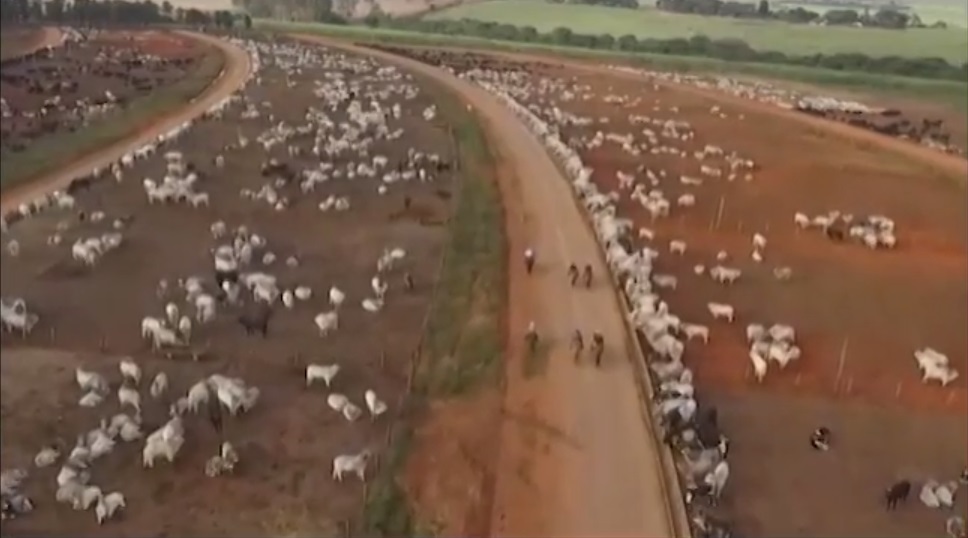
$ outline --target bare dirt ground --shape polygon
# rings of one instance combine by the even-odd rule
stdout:
[[[483,120],[497,162],[510,244],[510,304],[504,404],[489,415],[476,406],[465,420],[486,426],[500,416],[499,448],[492,443],[469,453],[461,448],[486,438],[480,431],[450,430],[422,448],[434,451],[435,457],[418,454],[415,458],[433,462],[439,471],[421,481],[420,490],[453,491],[446,476],[481,476],[480,469],[493,469],[493,475],[461,495],[454,493],[444,506],[418,506],[418,510],[446,532],[504,536],[572,536],[577,535],[674,536],[683,520],[669,503],[665,470],[639,396],[616,295],[608,282],[602,281],[591,290],[576,294],[569,286],[564,269],[572,259],[590,262],[598,275],[607,274],[592,234],[572,200],[570,189],[540,145],[507,109],[486,93],[426,65],[399,57],[393,61],[434,77],[459,93]],[[586,363],[575,366],[568,348],[569,337],[577,326],[587,333],[601,329],[610,348],[601,370]],[[527,322],[535,319],[544,343],[539,365],[522,350]],[[425,438],[459,420],[454,417],[471,405],[458,401],[425,428]],[[526,276],[519,257],[528,244],[537,249],[539,261],[535,276]],[[492,506],[489,524],[480,519],[480,503]],[[417,500],[440,500],[439,494]],[[493,487],[493,500],[485,498]],[[411,470],[411,480],[421,474]]]
[[[92,33],[87,41],[67,42],[65,46],[39,52],[4,64],[0,78],[0,94],[5,102],[3,118],[1,123],[4,154],[16,153],[45,136],[64,131],[74,131],[88,127],[109,112],[124,108],[131,100],[160,91],[183,79],[200,66],[206,56],[219,53],[206,43],[182,34],[156,31],[144,32],[111,31]]]
[[[61,38],[61,32],[55,28],[48,27],[36,28],[19,28],[9,27],[3,29],[0,44],[2,51],[0,58],[4,61],[31,53],[44,47],[53,46],[59,43]]]
[[[154,119],[132,136],[86,156],[61,169],[37,178],[26,184],[14,186],[4,191],[0,204],[4,214],[16,208],[22,203],[28,202],[51,191],[66,188],[73,179],[89,174],[94,169],[103,169],[123,156],[183,123],[202,115],[207,109],[235,91],[245,82],[250,73],[250,65],[247,52],[222,40],[196,33],[186,33],[193,38],[203,41],[218,49],[225,57],[224,67],[218,78],[206,90],[187,106],[179,110]]]
[[[528,67],[552,79],[568,79],[571,90],[587,97],[565,102],[546,94],[539,100],[542,107],[556,106],[584,117],[607,118],[607,124],[563,128],[563,134],[591,136],[597,130],[622,134],[643,130],[628,124],[631,114],[689,121],[697,137],[681,145],[690,158],[661,154],[635,159],[612,145],[581,152],[603,187],[617,189],[616,171],[634,172],[639,162],[676,180],[681,173],[702,178],[691,152],[713,143],[757,162],[758,170],[751,181],[708,180],[697,192],[697,206],[652,224],[639,205],[623,200],[619,213],[655,230],[660,250],[676,237],[689,243],[682,259],[661,257],[658,271],[679,275],[680,289],[662,296],[685,321],[709,324],[713,328],[710,346],[691,346],[687,354],[703,395],[729,417],[724,428],[736,447],[736,472],[725,505],[743,535],[855,535],[922,536],[942,532],[944,516],[913,502],[908,512],[892,516],[882,512],[879,493],[897,478],[950,480],[964,466],[968,435],[966,425],[965,340],[968,256],[968,215],[958,171],[964,164],[925,148],[830,123],[670,85],[646,85],[641,79],[599,71]],[[540,519],[543,508],[556,502],[544,492],[570,489],[553,440],[544,445],[527,428],[509,425],[516,408],[540,415],[540,394],[554,402],[555,383],[515,382],[513,353],[509,361],[493,532],[526,535],[550,532]],[[833,209],[859,214],[885,213],[898,223],[899,245],[895,251],[871,251],[856,244],[834,244],[816,232],[796,232],[792,219],[795,211],[815,214]],[[805,357],[785,371],[771,371],[762,387],[751,382],[742,326],[752,322],[786,322],[796,327]],[[911,351],[927,344],[944,350],[963,376],[947,387],[921,385]],[[712,264],[721,248],[732,256],[727,264],[744,269],[743,282],[728,290],[691,274],[694,263]],[[734,327],[709,321],[704,303],[715,299],[735,305],[739,319]],[[834,430],[835,450],[820,456],[805,441],[819,424]],[[757,230],[770,238],[763,265],[750,260],[750,237]],[[509,503],[508,482],[528,482],[534,489]],[[775,282],[770,271],[781,264],[794,269],[791,282]],[[520,465],[528,444],[548,467]],[[634,106],[604,103],[607,94],[638,98]],[[672,200],[687,189],[677,183],[662,185]],[[508,208],[509,223],[529,223],[534,213],[515,220]],[[515,314],[512,310],[511,343],[515,342]],[[568,393],[567,401],[592,401]],[[709,114],[716,105],[727,118]],[[572,242],[570,233],[559,239],[564,246]],[[715,226],[720,199],[724,209]]]
[[[203,462],[216,451],[217,437],[204,418],[186,418],[187,441],[172,469],[166,462],[149,471],[140,467],[140,443],[122,446],[95,464],[94,479],[106,490],[123,491],[128,502],[122,519],[99,528],[93,516],[53,502],[56,468],[31,471],[25,490],[38,506],[34,514],[3,523],[4,535],[86,536],[123,535],[232,536],[259,533],[275,536],[332,536],[340,534],[340,523],[359,516],[364,487],[353,478],[340,484],[329,478],[334,455],[382,445],[388,422],[363,419],[351,425],[328,407],[323,389],[307,390],[300,362],[337,363],[343,366],[333,386],[361,404],[363,390],[371,387],[395,411],[407,381],[408,364],[429,304],[432,275],[440,256],[451,205],[452,171],[435,172],[433,182],[404,182],[393,185],[385,196],[376,196],[376,186],[363,180],[328,182],[280,213],[264,202],[240,199],[240,188],[257,189],[266,182],[258,170],[268,156],[254,141],[271,123],[303,124],[308,106],[319,106],[313,84],[343,69],[318,60],[287,75],[263,51],[261,84],[249,86],[244,93],[261,111],[260,119],[240,120],[241,105],[231,106],[224,121],[204,120],[176,144],[188,161],[196,164],[211,200],[211,209],[147,205],[140,178],[164,175],[162,154],[137,162],[120,184],[105,180],[76,195],[79,209],[107,212],[105,221],[78,223],[75,213],[51,211],[20,222],[10,228],[23,247],[17,258],[2,254],[2,293],[21,297],[40,315],[40,326],[23,342],[18,335],[3,334],[3,410],[2,467],[28,467],[40,446],[62,438],[68,450],[76,434],[96,426],[98,417],[117,413],[114,399],[93,410],[78,407],[73,372],[76,365],[102,372],[117,388],[117,357],[127,355],[137,358],[149,379],[161,370],[169,374],[174,398],[201,376],[216,372],[240,377],[262,389],[258,406],[243,418],[226,420],[225,434],[239,449],[242,464],[234,475],[213,480],[203,476]],[[279,274],[284,286],[307,285],[315,291],[311,301],[275,311],[268,338],[246,337],[234,319],[239,310],[222,304],[214,323],[195,328],[193,340],[210,351],[211,358],[198,363],[170,361],[150,354],[139,337],[138,322],[144,315],[158,315],[165,301],[155,295],[160,279],[210,274],[211,223],[219,218],[232,226],[244,224],[266,239],[279,260],[267,270]],[[442,121],[428,122],[420,114],[431,103],[423,92],[403,104],[403,116],[394,124],[406,130],[405,142],[377,142],[371,150],[395,163],[405,162],[408,147],[438,154],[443,162],[450,162],[450,139]],[[106,255],[93,270],[78,269],[71,261],[70,245],[75,238],[108,228],[112,219],[132,215],[123,247]],[[365,312],[358,304],[368,293],[376,260],[387,245],[405,248],[408,257],[387,278],[391,280],[386,305],[378,315]],[[334,284],[348,295],[338,331],[321,341],[311,319],[319,310],[329,310],[327,291]],[[270,153],[300,170],[316,166],[311,137],[288,142],[303,149],[301,157],[290,158],[283,143]],[[167,419],[168,397],[156,403],[145,392],[142,398],[147,432]],[[249,149],[226,152],[225,169],[215,169],[212,157],[241,136],[253,141]],[[322,213],[316,204],[330,195],[349,197],[349,211]],[[388,84],[370,75],[351,76],[359,91]],[[60,247],[45,243],[60,221],[71,222]],[[414,274],[415,291],[403,292],[401,270]],[[298,257],[299,266],[279,269],[290,254]],[[334,122],[346,121],[345,106],[330,114]],[[411,198],[410,210],[403,211],[405,196]]]

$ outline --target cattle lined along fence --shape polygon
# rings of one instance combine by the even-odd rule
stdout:
[[[680,475],[677,469],[671,449],[661,438],[653,421],[653,409],[651,403],[655,401],[655,389],[651,374],[646,361],[646,355],[636,329],[626,313],[632,310],[627,298],[623,292],[621,284],[610,269],[606,257],[606,252],[582,203],[569,183],[570,197],[585,226],[590,230],[595,240],[597,254],[610,282],[610,290],[614,295],[621,310],[620,315],[623,321],[626,344],[633,353],[629,358],[636,373],[634,380],[640,403],[642,417],[659,457],[659,464],[662,469],[660,484],[669,521],[672,525],[675,536],[681,538],[692,538],[692,529],[686,507],[686,500]],[[563,179],[568,177],[568,173],[554,156],[546,152]]]
[[[673,529],[674,535],[680,538],[690,538],[692,534],[688,516],[685,506],[686,502],[680,475],[677,469],[671,449],[661,438],[652,417],[653,409],[650,403],[656,401],[654,384],[648,367],[644,350],[635,328],[626,313],[632,310],[627,298],[623,292],[620,284],[611,270],[606,270],[612,291],[623,311],[619,314],[623,321],[626,346],[633,351],[630,360],[636,373],[634,379],[640,402],[644,421],[659,455],[663,478],[660,482],[663,490],[665,503]],[[590,227],[594,234],[594,228],[577,197],[572,196],[586,226]],[[596,242],[598,254],[604,266],[608,268],[604,249],[596,237]],[[680,501],[673,504],[672,497]]]

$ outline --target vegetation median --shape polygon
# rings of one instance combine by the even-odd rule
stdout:
[[[467,111],[455,94],[432,83],[430,91],[435,96],[441,116],[450,122],[458,157],[460,181],[457,187],[455,211],[449,223],[449,238],[442,262],[419,353],[412,374],[412,389],[399,423],[394,428],[390,447],[377,477],[367,491],[362,534],[368,536],[413,536],[420,524],[412,519],[409,501],[400,482],[400,474],[407,460],[413,429],[422,416],[423,405],[431,399],[460,396],[482,385],[499,381],[504,333],[503,319],[507,296],[506,273],[506,247],[502,209],[497,186],[492,177],[494,166],[483,134],[474,116]]]

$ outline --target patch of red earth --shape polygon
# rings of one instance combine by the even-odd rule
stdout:
[[[691,346],[698,376],[716,386],[748,387],[752,382],[743,325],[753,322],[787,322],[796,326],[805,357],[784,371],[771,370],[762,390],[827,394],[964,415],[968,398],[964,376],[945,388],[922,384],[911,353],[926,344],[947,351],[954,367],[964,372],[968,343],[964,340],[966,287],[963,276],[968,270],[968,221],[957,180],[923,165],[859,144],[847,143],[828,133],[774,120],[719,104],[730,118],[724,121],[707,113],[716,100],[661,88],[652,92],[655,101],[628,108],[588,101],[567,103],[567,110],[586,116],[613,118],[605,128],[621,133],[642,131],[643,126],[628,126],[622,118],[633,114],[688,120],[698,134],[693,141],[678,144],[689,151],[689,156],[647,155],[643,162],[610,145],[581,152],[604,190],[618,190],[616,171],[632,172],[641,161],[653,169],[670,171],[662,187],[672,201],[682,192],[695,192],[698,205],[654,222],[639,204],[623,196],[618,213],[656,231],[658,249],[665,251],[670,239],[683,239],[690,245],[684,258],[665,255],[658,260],[658,271],[678,274],[682,289],[666,294],[668,304],[687,321],[710,324],[714,329],[709,347]],[[793,222],[794,211],[815,214],[834,209],[859,215],[884,214],[897,221],[899,245],[895,251],[871,251],[856,243],[834,244],[816,231],[798,231]],[[707,144],[719,145],[753,159],[759,167],[752,181],[705,178],[702,187],[683,187],[677,180],[680,174],[703,178],[691,154]],[[723,264],[742,268],[745,274],[730,290],[691,274],[694,264],[715,265],[715,252],[725,249],[732,258]],[[592,85],[594,94],[641,95],[641,85],[616,77],[579,75],[576,83]],[[738,310],[737,328],[709,321],[706,300],[732,303]],[[750,261],[752,232],[762,232],[770,239],[762,266]],[[791,266],[795,277],[788,283],[776,283],[770,274],[776,266]],[[718,229],[715,224],[721,199],[723,209]],[[839,358],[846,338],[847,346],[842,366]],[[668,113],[673,104],[681,113]],[[575,76],[563,69],[552,72]]]
[[[145,54],[150,54],[166,58],[180,57],[196,53],[201,45],[196,41],[183,36],[163,31],[152,30],[144,32],[131,32],[125,31],[108,33],[97,37],[97,41],[123,46],[131,46],[135,47]]]

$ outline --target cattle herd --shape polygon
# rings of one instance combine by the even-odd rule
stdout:
[[[218,483],[199,487],[197,479],[230,474],[241,491],[289,487],[304,478],[315,484],[304,493],[312,506],[332,504],[328,499],[343,496],[327,515],[334,522],[353,517],[360,489],[337,485],[349,475],[367,480],[390,416],[397,411],[432,286],[432,270],[442,251],[452,180],[451,138],[430,95],[409,76],[394,68],[317,47],[286,42],[236,41],[250,53],[252,72],[246,86],[205,113],[123,156],[111,166],[76,179],[64,190],[26,203],[4,219],[3,282],[4,376],[48,385],[52,393],[21,393],[4,383],[3,492],[5,517],[16,516],[13,529],[112,523],[137,532],[173,524],[150,507],[162,497],[169,506],[217,505]],[[22,345],[77,349],[77,366],[52,372],[41,369],[42,360],[13,360]],[[281,495],[276,503],[252,500],[252,518],[231,522],[244,530],[262,524],[290,498]],[[226,516],[178,522],[183,532],[226,527]],[[37,413],[8,418],[6,409],[29,407]],[[306,417],[289,417],[297,406]]]
[[[651,358],[650,367],[657,397],[655,412],[665,431],[664,438],[680,456],[681,478],[697,536],[724,536],[731,530],[708,509],[716,505],[731,473],[727,459],[729,441],[719,428],[717,408],[699,404],[693,385],[693,372],[683,364],[686,347],[708,345],[713,324],[724,330],[743,317],[743,312],[717,297],[705,303],[707,321],[680,319],[660,296],[682,288],[684,277],[655,269],[664,257],[684,257],[689,246],[682,236],[661,237],[672,228],[660,224],[692,211],[705,186],[724,182],[739,190],[755,184],[760,167],[751,157],[702,141],[690,121],[676,118],[680,107],[657,102],[650,115],[620,112],[628,126],[612,114],[600,115],[600,103],[622,108],[641,108],[646,94],[601,93],[576,78],[554,72],[551,64],[499,61],[470,54],[382,47],[386,51],[410,57],[443,68],[492,92],[543,141],[570,180],[603,246],[609,266],[624,289],[629,316]],[[795,268],[771,259],[766,230],[750,230],[745,255],[720,248],[714,257],[690,267],[691,278],[707,278],[719,285],[719,296],[734,288],[738,280],[773,280],[781,287],[797,273]],[[892,251],[899,244],[894,219],[881,214],[858,215],[848,211],[832,210],[809,216],[799,211],[789,216],[788,228],[819,231],[833,242],[853,242],[875,251]],[[780,372],[799,362],[820,360],[802,351],[797,330],[789,324],[747,318],[742,337],[748,345],[749,371],[754,381],[763,382],[772,362]],[[945,387],[960,375],[947,356],[929,347],[909,350],[921,373],[921,381]],[[921,484],[921,502],[930,508],[951,509],[958,482],[929,479]],[[694,160],[695,172],[678,174],[660,164],[663,157],[675,161]],[[637,166],[623,170],[616,157],[602,158],[600,152],[609,145]],[[744,119],[713,105],[706,113],[726,122]],[[940,519],[950,529],[962,529],[964,514]],[[640,220],[620,217],[619,212],[641,213],[653,226],[635,225]],[[597,155],[604,171],[583,162],[584,155]],[[602,184],[617,187],[608,191],[598,189]]]
[[[43,137],[60,132],[74,132],[96,121],[109,112],[124,108],[129,101],[158,91],[185,78],[195,69],[206,53],[205,48],[187,40],[183,50],[169,51],[159,54],[134,41],[131,34],[123,34],[120,39],[117,32],[67,30],[62,46],[41,49],[30,54],[4,61],[0,71],[2,147],[4,154],[20,152]]]
[[[427,307],[431,260],[440,254],[443,234],[422,219],[390,218],[416,206],[446,216],[454,176],[448,135],[428,89],[397,68],[323,48],[286,41],[232,40],[250,53],[252,72],[246,86],[206,113],[126,155],[112,166],[75,179],[67,189],[26,203],[3,219],[3,318],[5,344],[77,349],[90,355],[68,370],[15,365],[4,359],[4,377],[32,375],[61,394],[17,393],[4,384],[4,407],[27,407],[59,417],[39,435],[28,416],[6,418],[3,446],[4,515],[29,528],[35,507],[60,525],[77,524],[79,512],[95,511],[87,523],[129,525],[138,531],[159,524],[146,507],[160,497],[187,510],[211,500],[196,478],[203,473],[211,483],[224,474],[254,487],[305,480],[318,482],[303,498],[329,507],[333,520],[352,518],[354,504],[327,501],[346,492],[334,483],[354,475],[366,481],[382,433],[374,424],[400,407],[408,358]],[[724,338],[742,339],[747,376],[757,384],[822,360],[792,323],[752,316],[730,300],[732,289],[749,282],[783,287],[801,271],[772,253],[771,229],[745,229],[745,244],[714,249],[710,255],[682,262],[699,251],[670,224],[693,212],[711,185],[754,189],[763,167],[750,156],[706,140],[674,104],[656,102],[646,114],[643,95],[599,91],[576,77],[548,75],[556,66],[498,60],[474,54],[381,47],[386,51],[443,68],[491,92],[540,139],[567,177],[600,243],[648,361],[655,397],[652,410],[675,457],[694,536],[731,536],[730,503],[720,503],[730,477],[730,444],[716,407],[696,394],[691,354]],[[783,224],[802,233],[815,229],[835,243],[852,242],[882,257],[904,247],[905,234],[888,214],[846,210],[792,211]],[[954,538],[964,534],[964,513],[952,512],[960,485],[953,475],[918,481],[921,504],[944,512],[935,524]],[[913,356],[923,382],[946,387],[960,376],[955,361],[929,346],[904,351]],[[646,72],[648,77],[761,95],[738,81]],[[704,292],[702,310],[673,314],[671,295],[690,285]],[[890,128],[925,143],[948,143],[937,122]],[[636,162],[594,168],[585,160],[608,149]],[[887,504],[902,502],[903,483],[884,475]],[[629,130],[598,111],[601,105],[638,111],[623,114]],[[715,106],[703,111],[716,120],[742,121],[742,117]],[[276,497],[251,502],[254,517],[282,501]],[[799,98],[803,111],[826,110],[829,104]],[[871,114],[843,102],[841,112],[856,118]],[[710,228],[720,226],[722,199]],[[187,515],[183,524],[205,525]],[[121,79],[136,86],[131,71]],[[240,529],[253,520],[238,516]],[[299,470],[280,469],[299,461]]]
[[[871,107],[857,101],[814,95],[778,87],[767,82],[743,80],[724,76],[703,76],[635,69],[621,66],[612,66],[616,71],[630,73],[705,89],[713,89],[747,99],[774,105],[806,114],[844,123],[890,136],[910,140],[946,153],[965,156],[965,141],[953,135],[946,126],[944,118],[916,116],[910,115],[896,108],[881,108]]]

